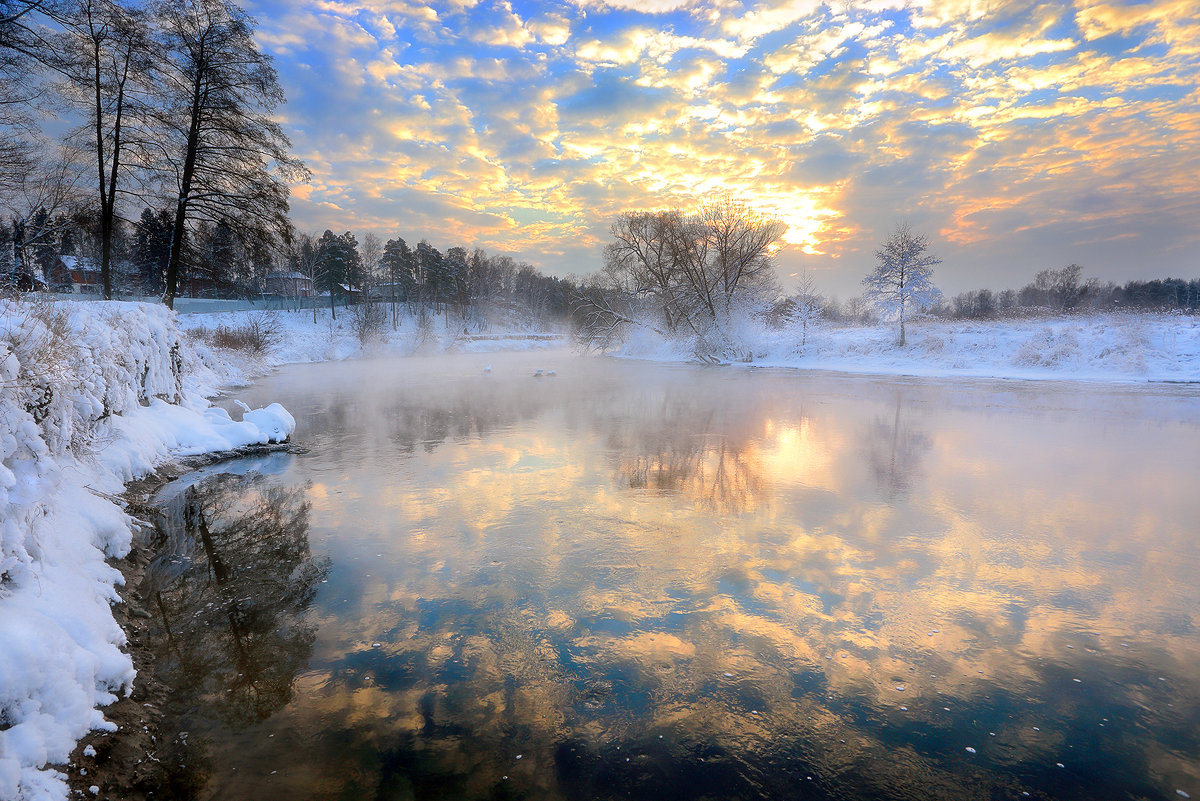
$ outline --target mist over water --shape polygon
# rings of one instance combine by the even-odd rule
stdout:
[[[1200,403],[1189,388],[912,380],[635,363],[538,352],[290,366],[240,396],[253,406],[279,400],[296,415],[299,452],[221,467],[174,491],[164,550],[151,577],[159,627],[176,635],[161,649],[178,691],[169,712],[187,734],[179,755],[191,794],[202,798],[647,798],[1119,798],[1200,796],[1200,661],[1196,577],[1200,562]]]

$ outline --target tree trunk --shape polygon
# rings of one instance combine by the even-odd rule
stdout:
[[[198,69],[194,79],[192,105],[186,154],[172,233],[171,247],[166,276],[166,288],[163,301],[171,310],[178,290],[179,269],[182,262],[182,250],[188,202],[199,143],[199,133],[201,110],[201,89],[203,78],[203,69]]]

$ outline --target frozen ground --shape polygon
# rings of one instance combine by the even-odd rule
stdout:
[[[1200,318],[1169,315],[1102,315],[1053,319],[1025,319],[979,322],[923,321],[909,325],[905,347],[898,346],[894,327],[814,327],[803,337],[799,330],[765,331],[749,327],[737,332],[736,340],[746,343],[742,360],[764,367],[785,367],[896,375],[984,377],[1131,382],[1159,381],[1200,382]],[[689,346],[666,342],[641,332],[616,351],[616,355],[657,360],[685,360],[693,357]]]

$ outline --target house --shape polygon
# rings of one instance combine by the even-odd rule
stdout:
[[[387,282],[373,285],[368,291],[368,295],[370,299],[378,301],[403,301],[407,300],[410,289],[408,285],[398,282]]]
[[[264,294],[286,297],[310,297],[314,295],[312,279],[298,272],[292,271],[290,272],[271,272],[266,275],[264,281]]]
[[[199,275],[187,276],[178,282],[178,296],[197,298],[230,298],[236,296],[234,288],[229,284],[208,276]]]
[[[344,303],[359,303],[363,298],[364,294],[363,289],[339,283],[338,285],[339,291],[339,297],[341,297]]]
[[[99,264],[89,258],[71,255],[57,255],[52,260],[45,271],[48,285],[55,291],[64,293],[98,295],[103,294],[103,280]]]

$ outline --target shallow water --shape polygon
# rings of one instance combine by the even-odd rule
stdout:
[[[296,415],[299,452],[223,465],[167,489],[171,520],[150,579],[164,667],[177,690],[167,712],[184,735],[163,752],[178,763],[180,796],[219,799],[970,798],[1200,798],[1200,491],[1200,402],[1193,388],[906,379],[618,362],[542,353],[290,366],[240,395],[254,406],[278,399]]]

